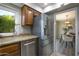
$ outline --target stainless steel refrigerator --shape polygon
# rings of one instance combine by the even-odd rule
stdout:
[[[34,22],[32,30],[32,34],[35,35],[39,36],[38,43],[38,47],[37,52],[38,50],[38,55],[43,56],[48,56],[52,54],[53,50],[53,40],[51,34],[52,36],[51,31],[52,31],[54,30],[51,30],[50,25],[51,25],[50,21],[51,22],[46,14],[41,14],[40,16],[36,16],[34,19]]]

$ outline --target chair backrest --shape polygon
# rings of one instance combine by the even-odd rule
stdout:
[[[72,41],[73,39],[74,38],[64,35],[62,37],[64,41]]]

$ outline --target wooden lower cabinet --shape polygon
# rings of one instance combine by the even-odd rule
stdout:
[[[21,50],[20,45],[20,43],[16,43],[14,44],[7,45],[5,46],[1,46],[0,49],[0,56],[20,56],[21,54],[20,50],[21,52],[20,48]]]

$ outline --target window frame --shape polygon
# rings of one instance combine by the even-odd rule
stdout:
[[[5,4],[0,4],[0,9],[3,10],[11,12],[15,14],[15,20],[20,19],[20,14],[18,10],[19,9],[14,7],[16,6],[11,5],[13,6]],[[14,32],[4,33],[0,33],[0,35],[5,36],[10,36],[15,35],[16,32],[14,28]],[[19,24],[21,23],[16,23],[16,20],[15,22],[15,26]]]

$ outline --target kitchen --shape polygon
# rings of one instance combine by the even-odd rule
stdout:
[[[1,15],[0,19],[1,21],[0,28],[0,55],[3,56],[56,56],[56,51],[55,32],[56,34],[55,29],[56,29],[55,26],[55,13],[65,10],[71,10],[69,9],[73,10],[73,8],[76,12],[76,16],[75,17],[77,24],[75,24],[76,28],[75,37],[76,37],[75,44],[75,55],[78,55],[79,54],[78,49],[79,51],[78,46],[79,42],[78,41],[78,23],[79,25],[78,21],[79,17],[78,18],[79,11],[78,13],[79,9],[79,4],[73,3],[75,4],[69,3],[71,4],[60,4],[60,7],[59,4],[53,3],[49,3],[48,5],[43,3],[26,3],[28,4],[20,3],[1,3],[0,6],[0,14],[1,12],[0,17]],[[5,21],[7,18],[8,22],[6,21]],[[2,22],[4,19],[4,22],[2,23]],[[51,8],[49,7],[50,5],[51,7]],[[7,23],[5,24],[3,24],[3,23]],[[41,7],[42,9],[39,8]],[[53,11],[52,9],[53,6]],[[55,10],[54,8],[55,6]],[[61,55],[60,53],[59,55]],[[10,21],[11,20],[13,21]]]

